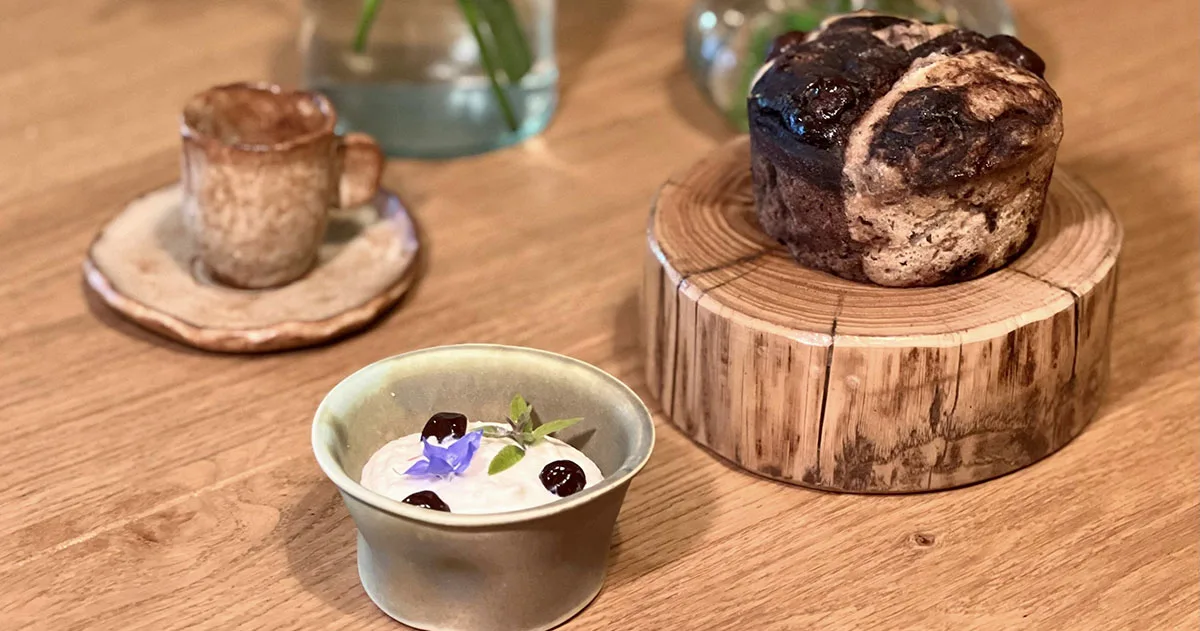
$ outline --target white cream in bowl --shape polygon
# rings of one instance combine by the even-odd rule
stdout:
[[[543,485],[540,475],[545,465],[562,460],[572,461],[581,468],[586,478],[585,489],[598,483],[604,478],[598,467],[582,452],[550,436],[526,447],[524,457],[511,467],[494,474],[488,472],[490,461],[506,446],[514,444],[511,439],[482,437],[468,465],[462,472],[439,476],[404,474],[416,463],[422,460],[425,447],[420,433],[414,433],[389,442],[372,455],[362,469],[361,484],[368,489],[399,502],[415,493],[432,490],[453,513],[468,514],[498,513],[524,509],[546,504],[561,498]],[[448,447],[486,426],[503,427],[495,424],[470,423],[463,438],[448,436],[441,441],[434,438],[427,438],[439,447]]]

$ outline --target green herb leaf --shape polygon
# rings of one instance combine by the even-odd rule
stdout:
[[[520,423],[522,418],[529,413],[529,407],[527,401],[519,394],[515,394],[510,403],[510,407],[509,418],[515,423]]]
[[[516,464],[524,457],[525,453],[524,449],[516,445],[507,445],[499,451],[489,464],[488,475],[494,475],[508,469]]]
[[[519,424],[519,432],[527,434],[533,431],[534,426],[534,422],[531,414],[526,414]]]
[[[510,404],[510,419],[515,433],[526,433],[531,431],[533,426],[533,409],[520,394],[516,394]]]
[[[483,426],[481,429],[483,436],[491,438],[502,438],[510,435],[510,431],[502,427],[494,426]]]
[[[546,423],[540,426],[533,431],[533,437],[535,440],[541,440],[550,434],[567,428],[583,420],[582,417],[557,420]]]

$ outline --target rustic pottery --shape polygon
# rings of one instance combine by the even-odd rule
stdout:
[[[603,583],[614,525],[630,482],[648,461],[656,435],[648,409],[626,385],[595,367],[567,357],[533,349],[487,345],[462,345],[425,349],[385,359],[356,372],[336,386],[319,405],[313,425],[312,444],[320,468],[338,487],[358,530],[358,569],[366,594],[388,615],[415,628],[452,631],[532,631],[553,628],[579,612],[597,595]],[[419,508],[374,493],[359,484],[362,468],[370,456],[388,441],[420,430],[433,411],[454,410],[478,420],[502,418],[514,393],[523,394],[546,419],[580,415],[584,420],[556,435],[586,454],[606,476],[602,482],[572,496],[535,508],[496,514],[453,514]]]
[[[332,211],[312,269],[299,279],[281,287],[257,290],[236,289],[213,279],[199,259],[194,240],[190,238],[183,221],[183,191],[175,184],[147,193],[128,203],[99,233],[89,249],[84,269],[88,284],[105,303],[140,326],[190,346],[212,351],[245,353],[284,350],[327,342],[366,327],[395,304],[417,278],[419,243],[414,222],[398,198],[384,189],[369,203]]]
[[[340,138],[335,132],[337,115],[327,98],[316,93],[288,90],[272,84],[241,83],[214,87],[198,94],[186,103],[182,117],[184,217],[189,233],[196,242],[199,258],[215,279],[235,287],[258,288],[281,286],[297,279],[312,268],[325,233],[330,207],[349,207],[368,202],[376,195],[384,157],[371,137],[355,133]]]

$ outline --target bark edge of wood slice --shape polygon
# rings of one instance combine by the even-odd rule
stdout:
[[[696,442],[742,469],[789,483],[839,492],[900,493],[954,488],[1006,474],[1046,457],[1076,437],[1096,412],[1108,381],[1110,335],[1122,228],[1101,197],[1080,180],[1056,169],[1039,235],[1029,250],[1010,266],[971,281],[939,287],[900,289],[859,284],[798,266],[784,248],[762,233],[755,220],[748,140],[745,136],[731,141],[662,186],[652,206],[641,300],[642,339],[648,388],[671,423]]]

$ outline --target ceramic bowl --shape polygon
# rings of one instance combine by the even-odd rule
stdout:
[[[614,525],[630,482],[647,462],[655,439],[651,416],[639,397],[615,378],[581,361],[539,350],[491,345],[460,345],[425,349],[385,359],[356,372],[336,386],[321,403],[313,423],[312,442],[318,464],[339,489],[358,530],[358,570],[365,592],[387,615],[416,628],[443,631],[549,630],[582,610],[601,590]],[[591,457],[606,477],[600,484],[550,504],[518,511],[483,515],[451,514],[406,505],[360,486],[361,468],[375,451],[395,438],[420,431],[428,417],[436,411],[458,411],[477,421],[502,419],[515,392],[525,396],[543,419],[583,416],[585,420],[555,435]]]

